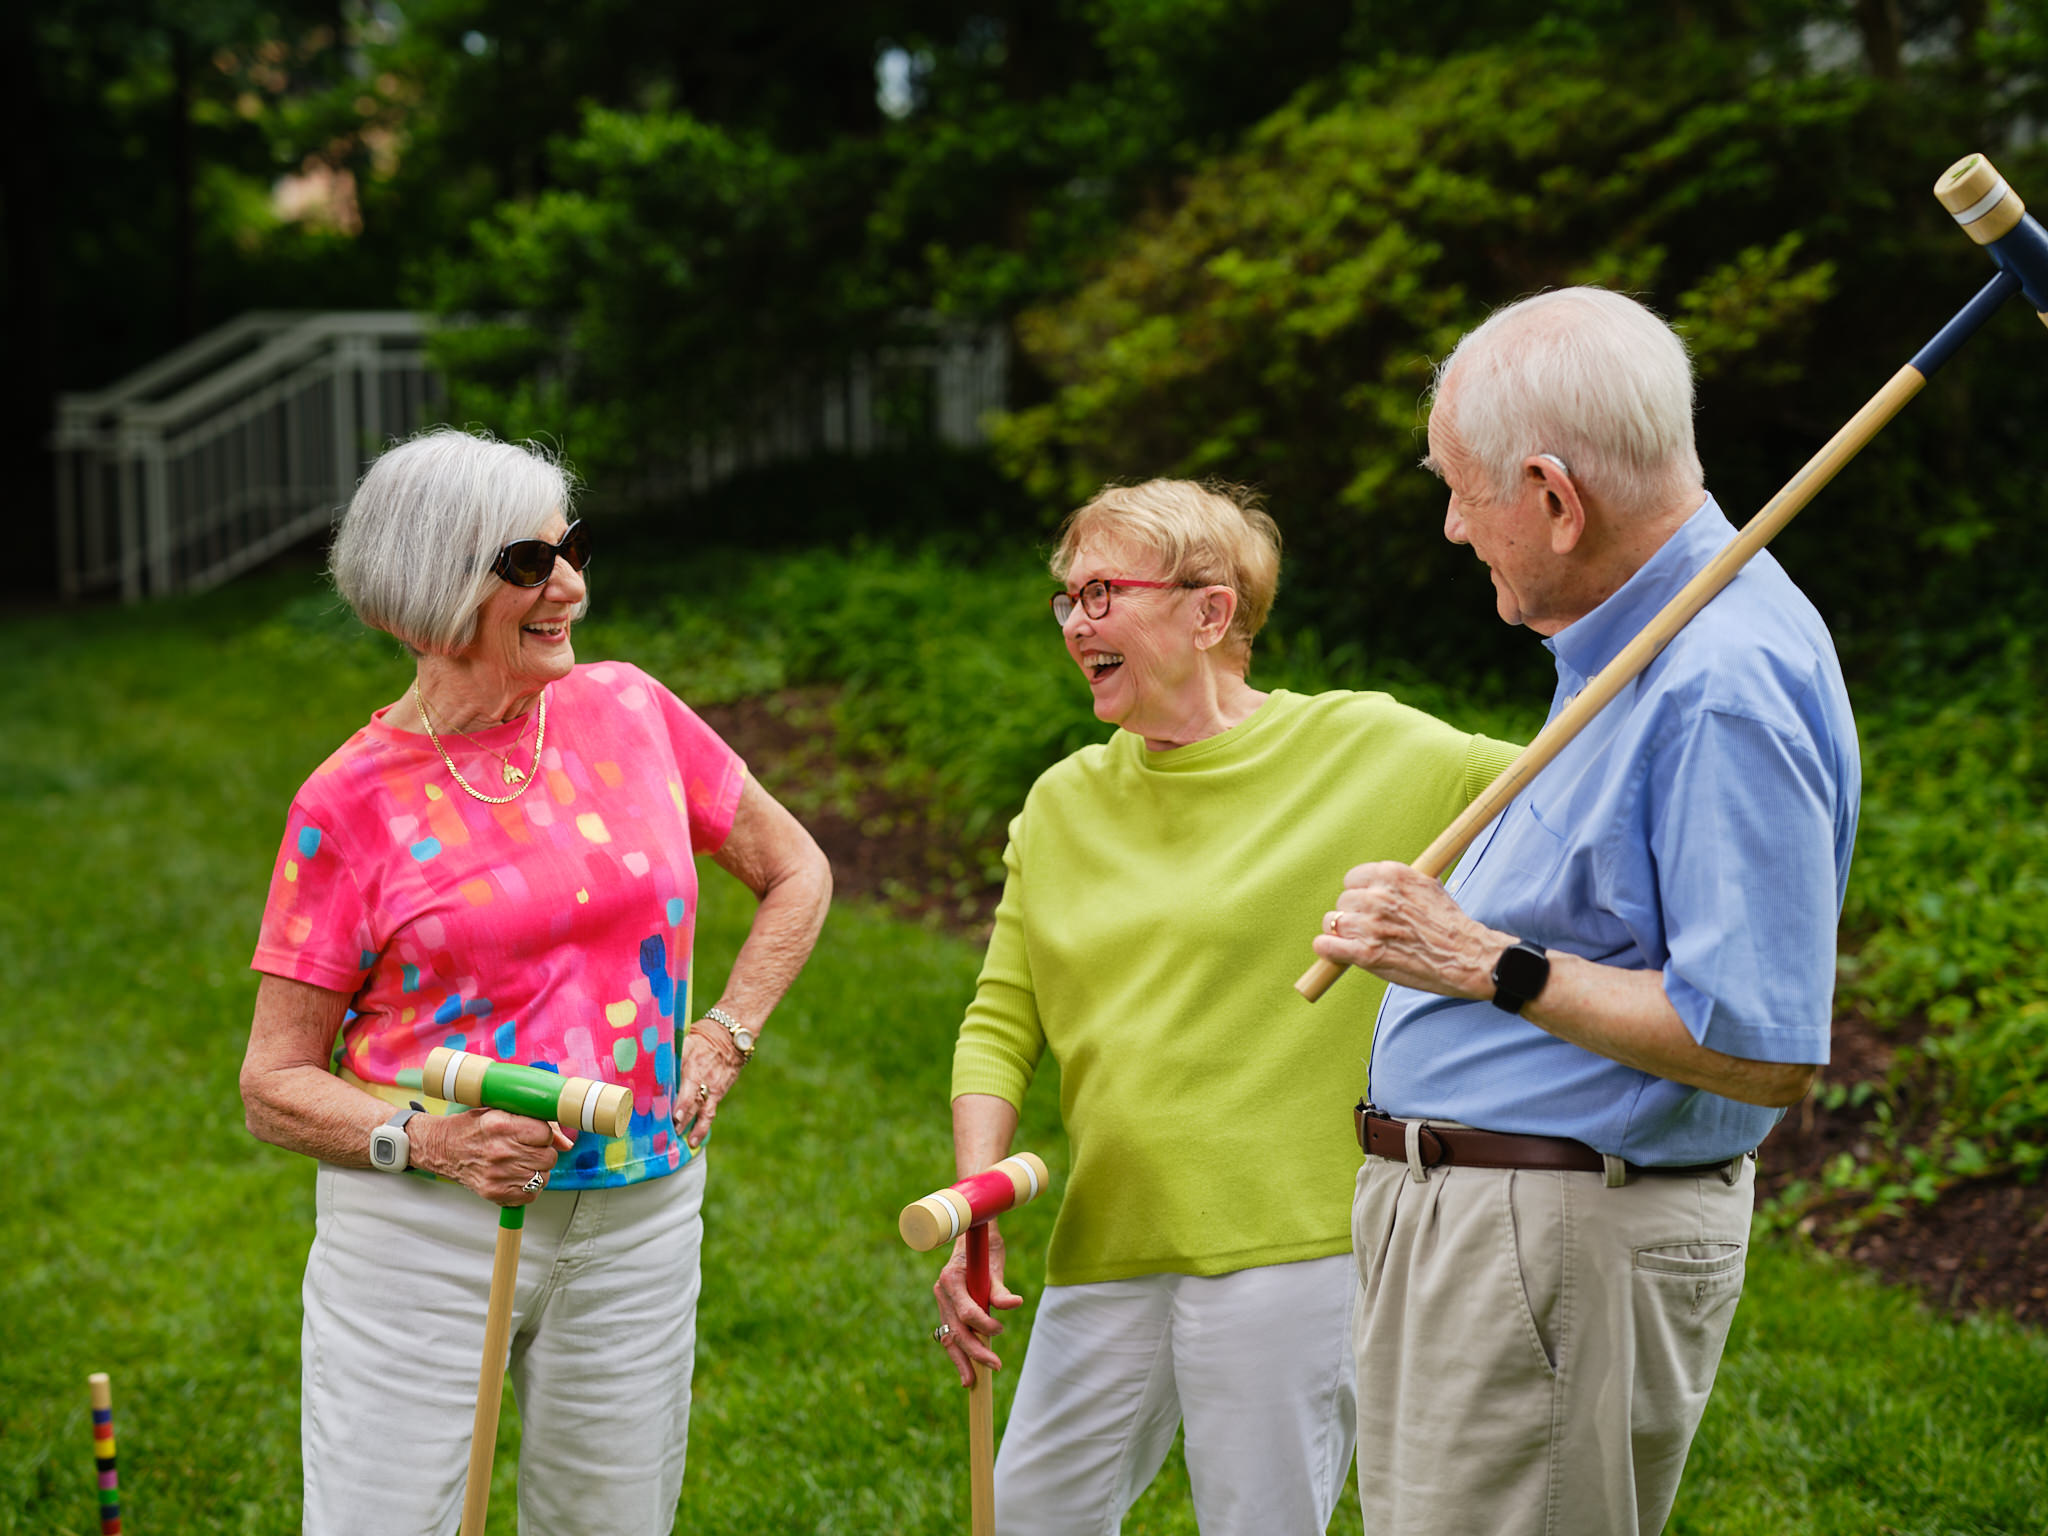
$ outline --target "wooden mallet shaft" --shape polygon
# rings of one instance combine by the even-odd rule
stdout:
[[[441,1047],[431,1051],[422,1070],[422,1091],[468,1107],[497,1109],[613,1137],[626,1135],[632,1114],[632,1092],[627,1087],[489,1059],[477,1054]],[[524,1219],[524,1207],[506,1206],[500,1212],[460,1532],[462,1536],[484,1536]]]
[[[2024,290],[2039,311],[2048,311],[2048,237],[1982,155],[1972,155],[1948,168],[1935,191],[1963,225],[1990,250],[2001,271],[1863,406],[1577,696],[1414,862],[1414,869],[1439,879],[1477,836],[1669,642],[1922,388],[1928,378],[2014,293]],[[1295,982],[1295,989],[1311,1003],[1319,999],[1347,968],[1321,957]],[[1951,199],[1968,199],[1960,212]]]
[[[1029,1152],[1009,1155],[990,1168],[905,1206],[899,1217],[899,1233],[913,1250],[928,1251],[966,1234],[966,1284],[969,1295],[985,1312],[990,1306],[992,1291],[986,1222],[1037,1197],[1049,1184],[1048,1168],[1038,1156]],[[993,1473],[994,1453],[992,1375],[979,1364],[973,1364],[974,1380],[969,1392],[970,1510],[972,1536],[994,1536]]]

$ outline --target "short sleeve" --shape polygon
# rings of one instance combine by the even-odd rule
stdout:
[[[662,720],[680,776],[679,792],[687,815],[692,849],[699,853],[716,853],[730,834],[746,779],[745,762],[700,717],[667,688],[651,678],[650,685],[660,704]]]
[[[365,904],[340,844],[317,811],[295,801],[275,865],[251,969],[354,996],[379,957]]]
[[[1667,958],[1663,967],[1665,991],[1696,1041],[1730,1055],[1770,1062],[1822,1063],[1828,1060],[1839,900],[1834,806],[1836,786],[1808,745],[1773,726],[1739,714],[1709,709],[1695,712],[1663,748],[1648,781],[1658,787],[1649,808],[1650,841]]]

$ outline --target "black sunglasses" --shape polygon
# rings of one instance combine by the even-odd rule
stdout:
[[[508,544],[500,550],[490,569],[508,584],[523,588],[538,587],[550,579],[558,556],[579,573],[586,568],[589,557],[589,534],[580,519],[570,525],[559,544],[536,538],[523,539]]]

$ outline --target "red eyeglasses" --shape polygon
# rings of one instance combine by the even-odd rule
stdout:
[[[1090,619],[1102,619],[1110,611],[1112,590],[1130,588],[1169,589],[1192,589],[1208,584],[1188,581],[1159,581],[1113,578],[1092,580],[1084,584],[1078,594],[1062,592],[1050,596],[1049,603],[1055,621],[1063,627],[1078,604]]]

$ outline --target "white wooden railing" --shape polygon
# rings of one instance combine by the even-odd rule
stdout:
[[[255,312],[223,325],[101,392],[60,396],[55,437],[60,578],[66,597],[117,589],[126,600],[213,587],[324,528],[349,497],[374,445],[421,424],[441,397],[438,381],[424,363],[424,321],[405,312],[323,313]]]
[[[427,318],[403,312],[253,312],[214,330],[103,391],[60,396],[54,437],[60,577],[67,598],[117,590],[124,600],[207,589],[330,527],[369,460],[384,445],[439,417],[446,392],[424,357]],[[909,329],[926,339],[881,350],[826,377],[788,385],[758,402],[750,427],[684,435],[675,453],[627,485],[597,488],[601,500],[634,503],[685,499],[748,467],[824,452],[862,454],[923,439],[968,447],[984,440],[986,417],[1004,406],[1008,357],[1002,330],[953,326],[914,317]]]

